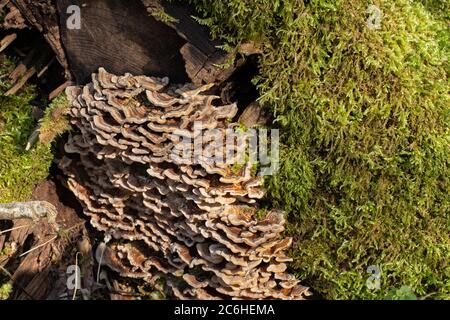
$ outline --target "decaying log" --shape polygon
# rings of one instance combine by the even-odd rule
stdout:
[[[15,85],[11,88],[3,95],[8,96],[9,96],[17,93],[26,83],[36,72],[36,69],[33,67],[29,69],[26,72]]]
[[[158,76],[165,74],[179,81],[184,82],[188,80],[179,50],[183,44],[183,40],[172,29],[148,15],[142,3],[138,0],[123,1],[119,0],[100,0],[87,2],[78,0],[60,0],[57,4],[60,16],[62,40],[65,46],[72,73],[78,83],[84,83],[88,81],[91,73],[103,66],[119,74],[128,72]],[[69,5],[78,5],[81,9],[81,29],[67,29],[66,21],[72,16],[66,12]]]
[[[98,0],[94,1],[68,0],[12,0],[13,10],[23,16],[27,24],[41,32],[55,53],[58,60],[65,70],[67,80],[75,80],[79,85],[89,81],[90,75],[100,67],[104,67],[116,74],[132,73],[154,76],[167,76],[173,81],[178,83],[191,82],[197,85],[225,81],[238,66],[230,62],[234,56],[218,48],[220,41],[211,41],[208,29],[195,21],[193,8],[187,4],[176,1],[156,0]],[[74,12],[68,9],[77,6],[80,10],[80,29],[75,28],[66,22],[74,18]],[[171,19],[166,20],[158,18],[162,13]]]
[[[53,0],[12,0],[14,4],[31,26],[41,32],[55,53],[58,60],[65,70],[69,71],[69,67],[61,41],[59,25],[59,19],[57,11]],[[69,78],[71,73],[66,73]]]

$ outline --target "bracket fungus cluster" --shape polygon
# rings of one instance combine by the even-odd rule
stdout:
[[[301,299],[309,294],[308,289],[300,285],[294,276],[286,273],[287,264],[291,259],[283,252],[291,245],[292,239],[280,237],[284,227],[283,213],[271,210],[264,218],[256,218],[257,200],[263,196],[262,179],[252,174],[251,165],[245,164],[237,173],[230,164],[211,161],[208,156],[182,157],[185,147],[180,147],[180,134],[192,138],[194,134],[194,122],[202,121],[201,132],[214,129],[224,135],[226,129],[235,124],[229,122],[237,113],[236,105],[215,105],[216,96],[204,93],[212,86],[196,88],[191,85],[170,85],[168,79],[133,75],[115,76],[101,68],[92,77],[92,82],[82,87],[68,87],[67,92],[70,102],[70,118],[74,127],[65,146],[65,155],[57,162],[67,176],[67,184],[80,201],[93,226],[116,239],[109,244],[103,262],[126,277],[141,278],[151,283],[163,278],[175,297],[182,299]],[[209,139],[205,134],[202,150],[218,150],[218,139]]]

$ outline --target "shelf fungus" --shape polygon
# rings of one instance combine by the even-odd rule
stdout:
[[[65,146],[65,155],[57,161],[67,177],[67,184],[80,201],[93,226],[111,236],[105,260],[111,262],[111,268],[126,277],[141,278],[153,284],[162,277],[175,298],[186,299],[301,299],[310,294],[307,287],[302,286],[294,276],[286,273],[287,263],[292,260],[284,253],[293,240],[281,237],[285,221],[282,213],[274,210],[257,219],[257,200],[263,197],[262,177],[254,174],[254,165],[245,157],[244,163],[238,166],[227,155],[238,153],[241,144],[234,140],[230,147],[225,136],[229,129],[237,126],[230,121],[237,115],[237,105],[219,105],[217,97],[207,93],[211,86],[195,87],[191,84],[173,85],[165,78],[126,75],[117,77],[101,68],[92,77],[92,82],[82,87],[69,87],[66,92],[71,103],[70,116],[74,128]],[[195,142],[201,136],[201,143]]]

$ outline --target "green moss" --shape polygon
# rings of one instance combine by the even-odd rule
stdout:
[[[49,168],[53,157],[51,153],[50,146],[39,144],[27,152],[25,148],[29,137],[37,125],[32,116],[32,107],[29,102],[35,98],[35,88],[29,86],[22,90],[19,94],[12,96],[3,96],[9,85],[6,81],[0,84],[0,203],[26,200],[30,197],[32,190],[37,183],[43,180],[47,177]],[[1,70],[1,74],[6,74],[11,65],[6,59],[2,61]]]
[[[412,291],[410,287],[406,286],[403,286],[397,289],[392,289],[388,294],[386,298],[388,300],[417,300],[417,298],[413,292]]]
[[[160,10],[156,10],[151,13],[152,16],[159,21],[166,23],[178,23],[178,20],[174,18],[168,14],[162,9],[158,9]]]
[[[0,300],[4,300],[8,299],[8,298],[12,291],[12,285],[8,283],[5,284],[1,285],[0,286]]]
[[[260,58],[260,75],[254,80],[261,94],[260,103],[272,109],[282,136],[280,172],[267,180],[268,200],[286,211],[288,219],[287,232],[296,238],[291,254],[294,258],[291,268],[305,282],[327,298],[355,299],[385,298],[391,289],[407,285],[417,297],[450,298],[450,196],[450,150],[448,73],[449,37],[447,13],[442,13],[441,8],[448,8],[450,1],[335,1],[321,0],[301,1],[291,0],[221,1],[191,0],[196,6],[200,17],[216,36],[222,36],[230,44],[236,46],[243,41],[253,40],[263,44],[263,52]],[[377,265],[381,270],[381,286],[379,290],[368,290],[366,283],[368,278],[367,267]],[[378,6],[382,12],[380,29],[370,29],[367,24],[369,3]]]
[[[179,21],[175,18],[170,15],[166,12],[165,13],[164,7],[160,4],[156,2],[151,5],[147,6],[147,10],[149,11],[150,15],[154,17],[157,20],[165,23],[168,24],[178,23]]]
[[[44,117],[40,120],[39,137],[40,142],[46,145],[50,145],[56,138],[60,136],[70,128],[69,119],[68,121],[67,115],[69,108],[69,103],[66,95],[62,94],[54,99],[46,109]]]

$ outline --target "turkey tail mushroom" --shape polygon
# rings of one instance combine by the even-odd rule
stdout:
[[[101,68],[98,73],[92,75],[92,82],[83,87],[69,87],[67,91],[71,104],[70,118],[76,130],[72,131],[65,148],[67,154],[59,160],[59,166],[67,176],[67,184],[82,204],[94,227],[121,241],[112,241],[108,259],[116,261],[113,268],[125,276],[144,279],[151,282],[164,277],[174,296],[183,299],[302,299],[309,294],[308,289],[300,285],[294,277],[286,273],[286,263],[291,260],[283,252],[293,241],[281,237],[285,222],[282,211],[270,211],[263,220],[255,216],[258,209],[256,202],[263,196],[262,179],[251,175],[248,170],[233,170],[233,164],[212,161],[208,156],[196,155],[192,146],[181,145],[183,138],[192,139],[199,135],[208,136],[208,130],[214,130],[220,139],[204,139],[203,150],[222,152],[227,130],[236,126],[228,121],[237,114],[236,104],[221,106],[213,102],[218,98],[204,93],[211,85],[197,88],[192,85],[170,85],[167,79],[130,75],[116,76]],[[183,157],[183,151],[193,156]],[[201,121],[202,126],[196,126],[196,121]],[[122,267],[117,267],[117,261],[121,261]]]

